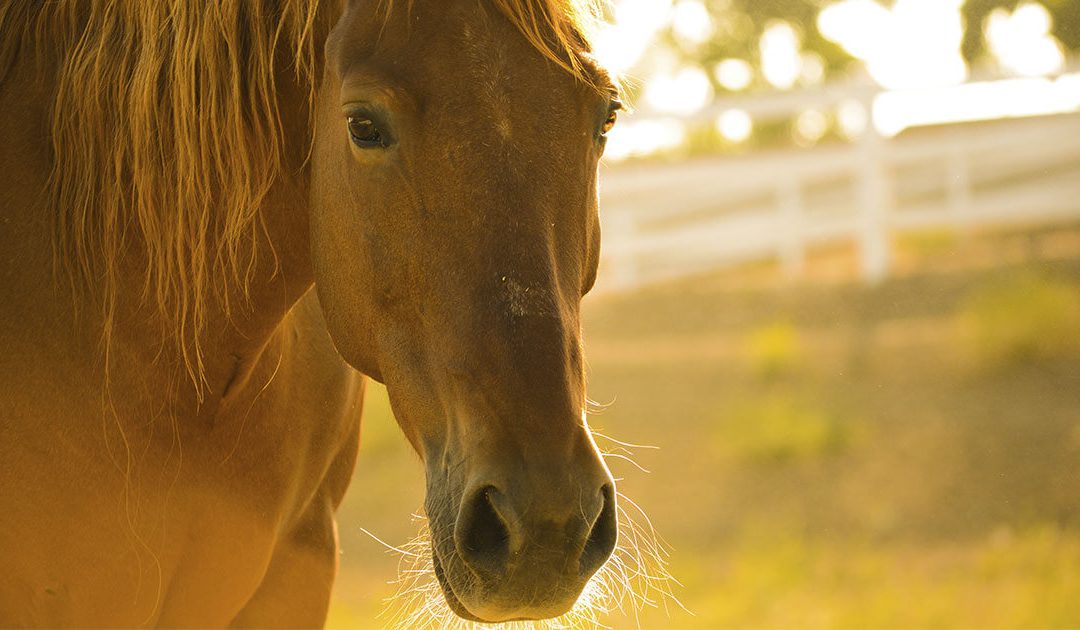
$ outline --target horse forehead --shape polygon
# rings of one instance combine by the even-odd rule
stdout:
[[[464,22],[460,34],[461,44],[470,77],[480,93],[479,101],[490,117],[492,129],[504,140],[508,140],[513,133],[511,117],[513,110],[511,100],[510,87],[514,79],[508,61],[511,55],[510,43],[506,37],[497,37],[491,25],[485,20],[473,22]]]
[[[505,111],[507,116],[523,108],[510,108],[511,104],[526,100],[539,104],[550,100],[551,105],[570,100],[575,80],[570,74],[556,69],[526,38],[523,34],[488,2],[460,1],[440,19],[427,23],[426,33],[415,33],[425,41],[407,64],[422,71],[422,83],[432,87],[438,92],[434,97],[453,100],[469,100],[473,106]]]
[[[455,30],[455,39],[458,41],[471,74],[492,84],[496,84],[509,73],[508,60],[511,56],[511,47],[518,34],[509,32],[507,28],[498,29],[491,21],[491,16],[481,15],[480,19],[470,19],[465,16]]]
[[[491,115],[493,110],[506,112],[506,117],[526,114],[528,110],[520,105],[528,101],[532,108],[552,111],[575,103],[576,79],[547,60],[509,20],[489,1],[465,0],[396,0],[384,23],[378,11],[356,11],[333,35],[330,49],[336,58],[341,76],[349,74],[353,68],[367,66],[413,95],[418,100],[436,107],[467,108]]]

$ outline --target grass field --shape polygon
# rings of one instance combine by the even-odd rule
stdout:
[[[660,448],[637,453],[648,475],[617,459],[610,460],[622,491],[646,508],[672,549],[671,569],[684,586],[675,591],[690,613],[675,606],[607,620],[614,628],[823,627],[1080,627],[1080,252],[1078,232],[1068,229],[956,241],[931,235],[898,243],[899,276],[872,290],[850,282],[845,256],[819,255],[806,281],[785,284],[768,268],[743,269],[634,293],[586,300],[586,333],[591,398],[604,406],[590,421],[602,434]],[[364,527],[390,543],[403,543],[415,528],[408,516],[422,504],[422,471],[390,417],[383,393],[373,387],[365,417],[361,462],[339,521],[344,552],[330,623],[334,627],[374,628],[381,599],[391,594],[396,558],[359,529]]]

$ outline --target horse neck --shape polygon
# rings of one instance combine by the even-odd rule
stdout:
[[[54,81],[66,53],[62,48],[22,46],[14,57],[1,59],[0,103],[7,114],[0,123],[0,198],[4,199],[0,233],[0,278],[16,297],[0,305],[0,342],[22,344],[27,355],[38,356],[46,346],[95,380],[103,366],[114,385],[146,379],[148,392],[174,388],[177,380],[184,381],[181,352],[163,339],[171,332],[153,320],[153,306],[144,298],[146,259],[139,257],[140,244],[129,238],[127,253],[120,257],[122,270],[107,359],[102,361],[102,335],[106,320],[96,286],[88,286],[70,292],[63,263],[54,266],[55,229],[49,224],[48,177],[54,159],[46,139],[50,137],[50,113],[56,89]],[[219,287],[227,300],[209,299],[198,344],[201,348],[205,393],[220,393],[241,367],[262,353],[297,301],[308,291],[313,283],[308,243],[309,179],[306,166],[312,132],[310,90],[297,79],[289,51],[281,48],[276,85],[284,136],[282,177],[271,186],[257,210],[263,229],[256,231],[256,262],[246,283]],[[316,76],[321,76],[321,44],[343,8],[337,0],[323,1],[312,33],[317,44]],[[185,398],[201,399],[194,393]]]
[[[227,302],[234,306],[227,312],[221,301],[207,312],[207,324],[199,344],[205,351],[206,381],[211,391],[222,392],[222,381],[230,382],[241,376],[238,372],[252,365],[299,300],[311,290],[314,282],[309,239],[310,170],[309,160],[313,132],[313,103],[308,85],[301,85],[291,71],[290,50],[280,50],[279,67],[290,68],[277,81],[279,103],[284,133],[284,176],[269,190],[259,211],[265,229],[259,234],[255,269],[247,286],[235,285],[227,288]],[[345,0],[320,0],[313,36],[317,43],[314,76],[321,78],[325,61],[322,44],[344,10]]]
[[[264,229],[259,232],[256,246],[255,266],[247,283],[233,283],[223,288],[225,299],[216,300],[206,312],[206,325],[199,341],[204,354],[206,380],[210,390],[220,393],[223,379],[227,382],[236,378],[236,371],[253,362],[295,305],[313,286],[313,275],[309,243],[310,170],[308,164],[312,132],[311,104],[306,86],[300,86],[291,75],[278,83],[284,142],[285,175],[271,187],[258,211]]]

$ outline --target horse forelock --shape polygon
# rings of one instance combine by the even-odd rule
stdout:
[[[589,45],[589,39],[602,19],[605,0],[492,0],[493,4],[525,37],[544,56],[583,81],[595,85],[596,78],[582,54]]]
[[[49,124],[53,165],[46,192],[54,229],[56,263],[76,287],[89,287],[100,293],[105,343],[111,338],[121,289],[139,288],[177,348],[186,371],[201,395],[205,384],[200,337],[206,329],[211,302],[230,312],[230,295],[249,296],[263,222],[259,210],[272,185],[296,166],[284,156],[286,135],[298,131],[283,125],[277,82],[289,65],[310,103],[315,99],[317,53],[323,42],[314,40],[319,0],[246,0],[229,2],[94,0],[9,0],[0,7],[0,78],[10,63],[48,63],[54,93]],[[583,53],[605,0],[489,0],[541,54],[589,84],[596,78]],[[125,277],[124,255],[133,243],[141,249],[146,269],[140,283]],[[413,5],[414,0],[382,0],[386,20],[392,11]]]
[[[589,55],[591,39],[604,19],[605,10],[610,4],[610,0],[486,0],[520,32],[533,47],[548,59],[578,79],[601,90],[607,90],[613,78],[599,68]],[[384,23],[397,11],[411,13],[417,0],[378,0]]]

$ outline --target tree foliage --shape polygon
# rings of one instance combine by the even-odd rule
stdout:
[[[991,12],[998,8],[1013,10],[1017,5],[1021,4],[1021,0],[967,0],[963,9],[967,25],[963,47],[965,57],[970,60],[977,60],[983,56],[986,46],[982,25]],[[1048,9],[1054,20],[1053,35],[1070,51],[1080,51],[1080,3],[1075,0],[1039,0]]]
[[[820,55],[830,73],[844,70],[853,61],[841,47],[821,35],[816,24],[817,14],[832,0],[703,0],[716,28],[715,37],[700,46],[687,46],[670,32],[665,35],[666,43],[688,62],[697,63],[709,68],[724,58],[740,58],[758,66],[760,54],[758,44],[767,26],[775,20],[787,21],[800,32],[804,48]],[[983,26],[990,13],[997,8],[1014,9],[1025,0],[966,0],[963,10],[966,27],[962,50],[969,63],[980,63],[987,55]],[[1054,18],[1053,34],[1070,51],[1080,51],[1080,0],[1040,0]],[[884,6],[892,6],[892,0],[875,0]]]

